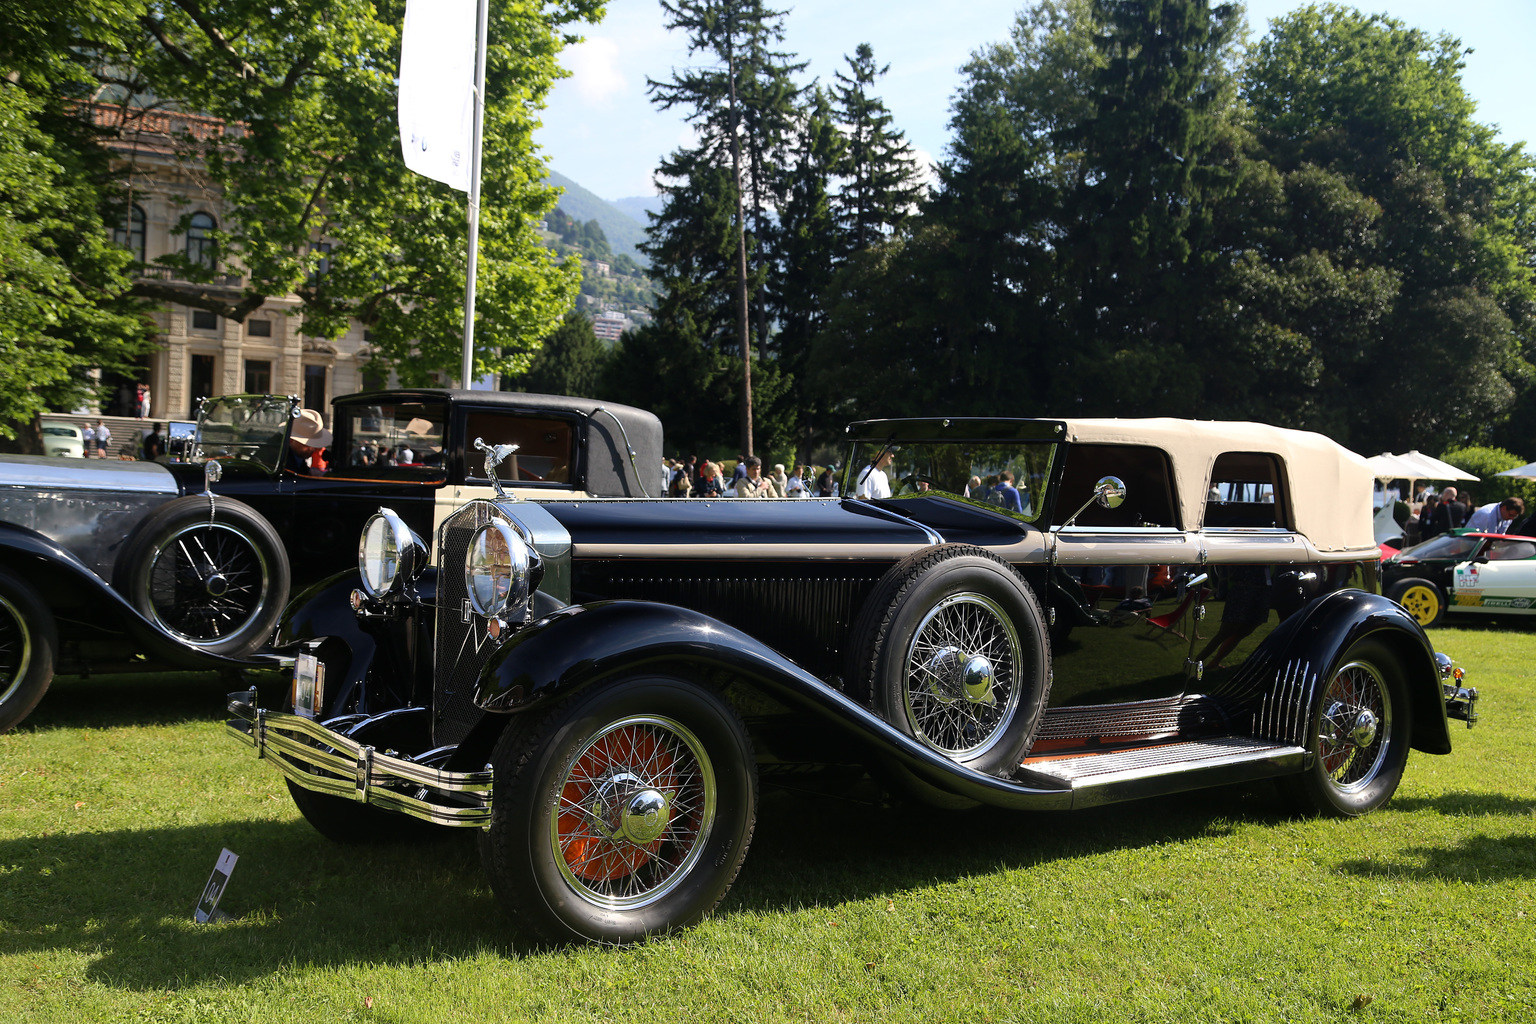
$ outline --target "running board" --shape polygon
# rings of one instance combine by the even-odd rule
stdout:
[[[1040,775],[1072,789],[1071,807],[1078,808],[1285,775],[1303,770],[1308,760],[1304,748],[1255,739],[1229,737],[1165,743],[1097,753],[1027,758],[1015,777],[1021,780]]]

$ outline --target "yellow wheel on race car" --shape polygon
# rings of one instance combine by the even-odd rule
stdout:
[[[1400,604],[1421,626],[1426,628],[1439,624],[1443,618],[1447,604],[1444,591],[1432,581],[1420,578],[1409,578],[1395,583],[1387,589],[1386,596]]]

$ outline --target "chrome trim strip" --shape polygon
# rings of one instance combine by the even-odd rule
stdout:
[[[929,546],[936,546],[944,543],[944,538],[937,531],[926,525],[894,511],[871,500],[849,496],[842,499],[843,507],[853,506],[854,510],[883,517],[891,521],[898,522],[918,530],[924,534]]]
[[[256,757],[269,759],[287,779],[310,791],[351,799],[446,826],[488,828],[491,812],[493,772],[487,771],[458,773],[431,768],[406,759],[378,753],[372,746],[358,743],[306,717],[256,708],[243,700],[231,699],[227,710],[236,717],[225,724],[226,735],[256,749]]]
[[[791,544],[768,544],[756,543],[733,545],[690,543],[574,543],[574,557],[582,559],[658,558],[668,559],[735,560],[755,561],[790,558],[797,561],[823,559],[828,560],[897,560],[924,547],[919,543],[869,544],[818,544],[801,541]]]

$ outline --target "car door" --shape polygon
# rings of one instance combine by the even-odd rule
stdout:
[[[1473,560],[1458,564],[1455,569],[1454,606],[1456,610],[1493,614],[1530,614],[1536,611],[1536,540],[1524,537],[1491,538]]]
[[[1114,510],[1091,505],[1069,526],[1051,529],[1054,557],[1047,585],[1053,656],[1052,707],[1096,705],[1174,697],[1184,692],[1191,647],[1204,638],[1197,610],[1204,591],[1198,537],[1180,524],[1169,455],[1158,449],[1143,445],[1072,444],[1064,454],[1066,463],[1058,493],[1058,506],[1076,507],[1085,500],[1101,477],[1113,476],[1125,483],[1126,501]]]

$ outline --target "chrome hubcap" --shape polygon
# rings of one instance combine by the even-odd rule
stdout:
[[[1020,699],[1017,677],[1024,657],[1019,635],[1007,613],[990,598],[974,593],[960,593],[944,599],[929,612],[915,630],[907,652],[905,691],[907,720],[915,736],[930,747],[954,758],[980,755],[998,742]]]
[[[1330,782],[1342,792],[1354,792],[1364,789],[1374,781],[1386,759],[1391,742],[1389,728],[1391,706],[1388,691],[1377,669],[1367,662],[1353,662],[1344,666],[1334,675],[1324,696],[1324,709],[1318,732],[1318,753]]]

